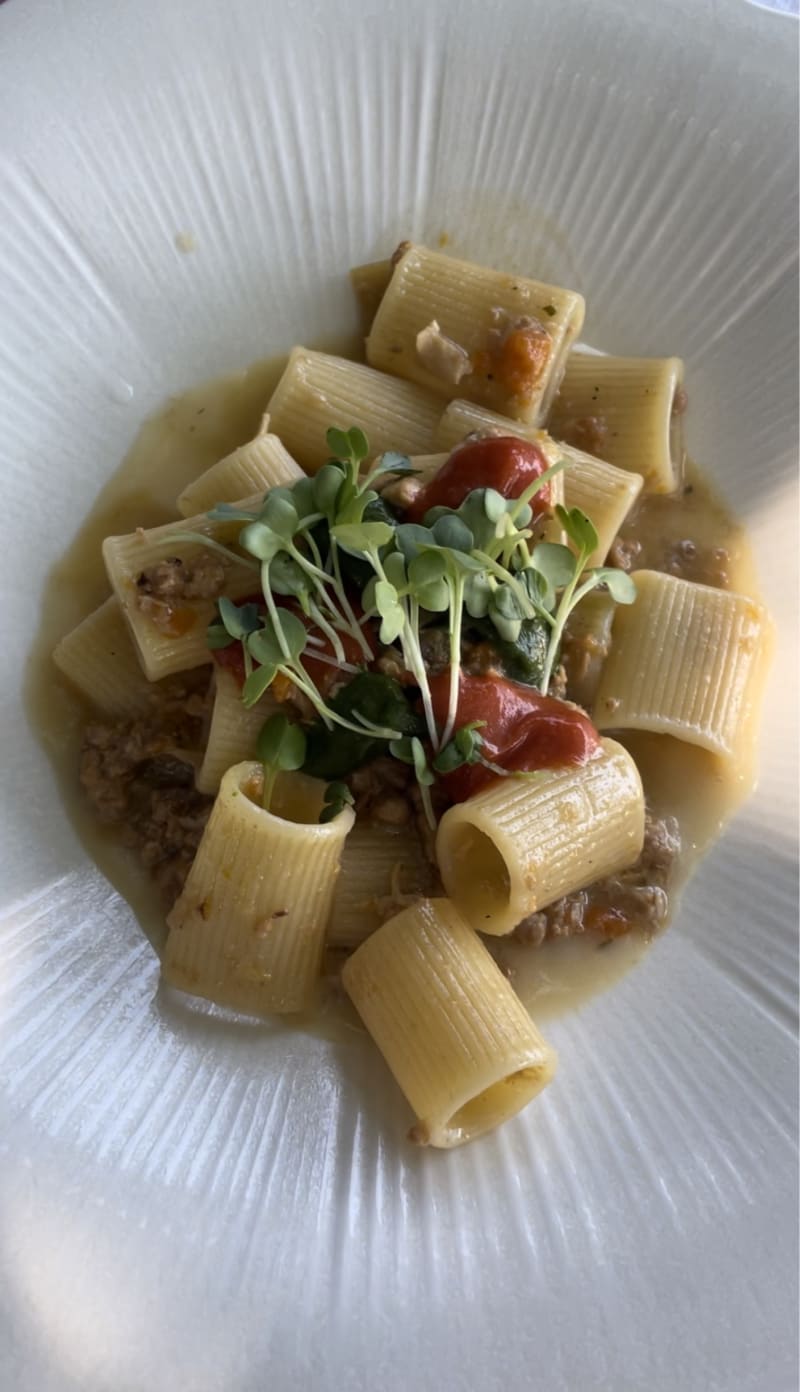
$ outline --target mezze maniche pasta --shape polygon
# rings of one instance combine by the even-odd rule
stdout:
[[[172,518],[147,514],[102,541],[107,597],[58,642],[53,659],[81,704],[80,780],[87,805],[123,840],[164,897],[163,977],[171,987],[245,1013],[307,1019],[342,986],[410,1104],[413,1141],[448,1148],[486,1132],[525,1106],[553,1078],[557,1057],[530,1014],[517,963],[579,944],[590,973],[600,948],[650,938],[666,924],[688,848],[703,841],[675,790],[690,788],[695,809],[719,786],[743,786],[770,626],[748,580],[740,534],[682,455],[683,371],[679,360],[601,358],[577,346],[585,307],[578,293],[401,243],[392,259],[356,269],[352,282],[371,318],[364,361],[296,346],[245,433],[176,481]]]

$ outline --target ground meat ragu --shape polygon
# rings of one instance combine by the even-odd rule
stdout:
[[[682,846],[677,821],[672,817],[658,818],[648,811],[646,815],[644,844],[639,860],[629,870],[599,881],[585,889],[572,892],[522,921],[512,935],[516,941],[537,947],[548,939],[592,932],[606,941],[636,928],[650,935],[666,924],[669,909],[668,888],[672,868]]]
[[[435,867],[435,833],[428,824],[414,772],[411,766],[388,756],[380,756],[348,776],[346,781],[354,796],[356,815],[388,827],[406,826],[413,822],[425,857]],[[446,794],[440,785],[434,784],[430,791],[432,803],[438,818],[449,803]]]
[[[629,572],[636,568],[642,549],[641,541],[633,537],[626,537],[619,535],[614,539],[608,554],[607,563],[611,566]]]
[[[725,547],[699,547],[692,539],[683,539],[670,545],[665,552],[663,569],[668,573],[690,581],[723,589],[730,589],[730,577],[728,568],[730,564],[730,555]]]
[[[143,866],[150,871],[170,905],[178,895],[200,841],[214,799],[197,792],[194,785],[195,765],[202,748],[206,718],[207,696],[193,685],[176,682],[155,690],[151,709],[138,718],[114,723],[94,721],[85,726],[80,757],[80,781],[98,817],[103,823],[120,826],[123,841],[135,850]]]
[[[179,557],[166,559],[141,572],[136,581],[138,593],[159,599],[176,602],[191,602],[218,598],[224,589],[226,574],[225,562],[219,557],[209,552],[203,552],[193,561],[185,562]]]
[[[603,458],[609,432],[607,421],[603,416],[591,415],[566,421],[558,432],[559,438],[565,443],[588,454]]]

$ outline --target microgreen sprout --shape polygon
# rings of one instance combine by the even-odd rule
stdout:
[[[278,712],[267,719],[259,734],[256,745],[257,758],[263,767],[262,806],[264,810],[269,810],[277,777],[280,771],[296,771],[302,767],[306,753],[306,737],[299,725],[291,723],[283,712]]]
[[[429,790],[436,778],[428,762],[424,746],[419,738],[414,736],[391,741],[389,748],[392,755],[399,760],[413,766],[427,822],[433,831],[436,827],[436,820]]]
[[[533,564],[555,589],[561,588],[561,595],[555,612],[542,681],[542,692],[547,692],[555,661],[569,614],[588,592],[600,585],[605,585],[617,603],[628,604],[634,602],[636,595],[635,583],[627,573],[617,568],[605,567],[586,570],[588,559],[598,546],[598,535],[590,519],[578,508],[567,509],[559,505],[556,509],[557,517],[574,548],[575,554],[568,548],[552,545],[543,553],[544,542],[533,551]]]
[[[319,816],[319,823],[326,823],[331,821],[347,806],[352,806],[354,802],[353,794],[345,783],[340,781],[334,781],[326,787],[323,800],[324,804]]]

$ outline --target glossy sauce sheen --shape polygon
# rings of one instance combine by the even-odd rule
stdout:
[[[483,754],[489,761],[509,770],[528,771],[584,762],[599,749],[599,736],[588,716],[578,708],[544,695],[535,689],[493,674],[475,676],[461,672],[455,728],[482,721]],[[476,763],[462,766],[444,777],[445,785],[453,801],[465,801],[498,777],[484,765]],[[434,712],[439,725],[445,725],[449,701],[449,670],[431,677],[430,684]]]
[[[157,891],[116,835],[99,825],[86,804],[78,782],[78,750],[87,708],[52,665],[51,652],[58,640],[110,594],[99,548],[104,537],[158,524],[176,517],[175,498],[187,483],[256,432],[265,405],[286,361],[284,356],[253,364],[247,371],[206,383],[176,398],[142,427],[125,462],[102,490],[94,508],[62,560],[52,569],[45,591],[40,632],[29,666],[27,698],[31,719],[53,763],[65,807],[88,853],[132,908],[157,951],[164,941],[164,913]],[[621,737],[637,761],[654,812],[678,816],[685,841],[676,879],[681,882],[752,786],[752,768],[747,760],[737,770],[727,770],[704,751],[668,738],[633,733]],[[641,934],[634,933],[603,944],[589,937],[552,941],[535,950],[500,939],[491,946],[500,963],[513,971],[515,988],[540,1022],[571,1009],[618,979],[648,948]],[[644,543],[638,566],[659,565],[666,543],[688,537],[701,545],[726,547],[731,587],[755,595],[757,591],[750,554],[743,531],[690,466],[685,480],[686,496],[645,498],[633,522],[625,527]],[[329,1003],[323,1014],[310,1022],[311,1028],[349,1037],[356,1022],[350,1009]],[[351,345],[325,344],[325,349],[355,356]]]
[[[545,472],[548,466],[544,455],[535,445],[513,437],[498,436],[470,442],[454,450],[432,479],[408,508],[406,516],[410,522],[421,522],[428,509],[441,506],[457,509],[471,491],[484,487],[492,487],[505,498],[519,497],[525,489]],[[531,500],[532,515],[537,516],[549,508],[551,499],[549,483],[545,483]]]

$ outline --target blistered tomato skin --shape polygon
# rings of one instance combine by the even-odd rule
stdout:
[[[406,516],[409,521],[420,522],[429,509],[439,506],[457,508],[472,491],[484,487],[491,487],[508,499],[517,497],[548,468],[546,456],[536,445],[516,437],[498,436],[469,442],[453,451],[437,473],[415,498],[409,507]],[[551,502],[550,485],[546,484],[530,499],[534,517],[549,509]]]
[[[542,694],[534,688],[513,682],[493,673],[475,676],[462,672],[460,676],[456,728],[477,721],[485,722],[480,730],[483,741],[482,752],[489,761],[507,770],[531,771],[587,762],[600,748],[600,736],[586,714],[570,704]],[[499,777],[481,763],[462,766],[443,778],[448,795],[454,802],[464,801]],[[434,712],[440,727],[446,720],[449,696],[449,674],[448,670],[431,677],[430,683]]]

